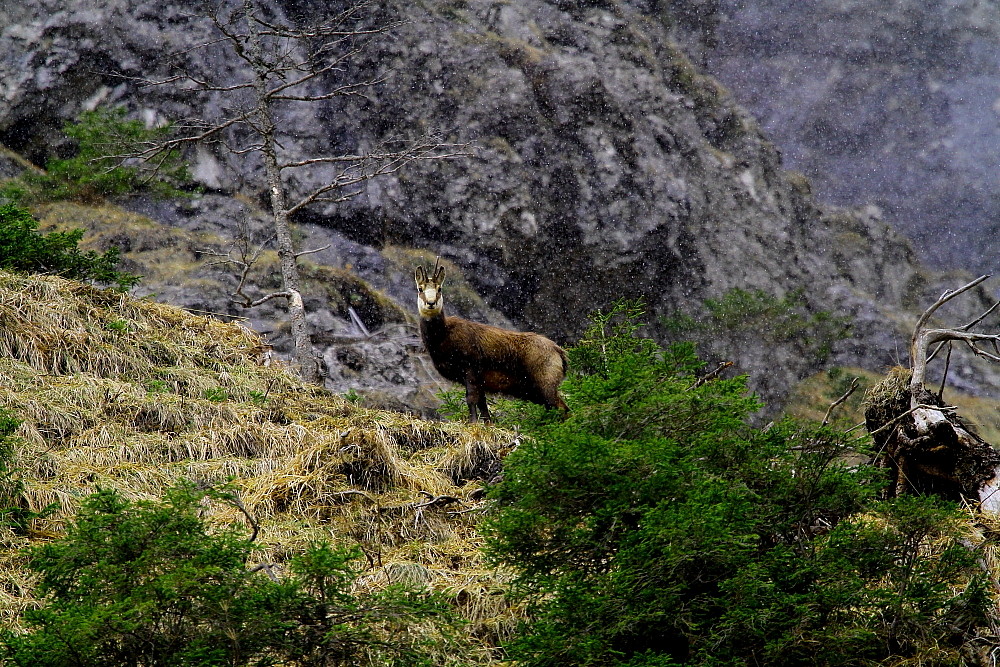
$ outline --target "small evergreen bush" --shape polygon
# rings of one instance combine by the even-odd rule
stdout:
[[[53,232],[43,235],[37,231],[38,223],[27,210],[11,203],[0,204],[0,268],[16,271],[35,273],[48,273],[79,280],[113,285],[122,290],[127,290],[140,280],[139,276],[118,271],[119,253],[118,248],[112,248],[100,254],[95,251],[82,251],[78,246],[84,232],[79,229],[67,232]]]
[[[745,378],[699,380],[700,365],[689,343],[664,348],[638,335],[642,306],[625,303],[595,317],[583,341],[569,351],[572,372],[563,386],[572,413],[563,423],[534,406],[523,406],[520,418],[526,439],[505,461],[503,480],[490,491],[497,507],[483,525],[489,557],[518,573],[511,592],[528,603],[532,616],[506,649],[522,667],[565,665],[875,665],[887,660],[925,660],[927,664],[957,664],[967,653],[969,638],[990,620],[985,575],[976,564],[976,553],[963,545],[966,521],[954,507],[930,497],[879,501],[883,478],[873,468],[847,463],[855,441],[841,433],[784,421],[758,430],[747,423],[758,404],[746,391]]]
[[[432,595],[396,587],[377,592],[354,591],[356,553],[316,543],[288,564],[289,575],[279,580],[245,565],[253,544],[234,530],[211,530],[199,513],[205,501],[227,501],[233,497],[229,491],[204,490],[184,483],[168,491],[163,502],[129,502],[107,489],[88,497],[64,538],[31,550],[31,566],[39,575],[38,593],[44,598],[43,607],[25,612],[26,634],[0,633],[0,663],[25,666],[214,665],[430,665],[432,651],[450,627],[450,618]]]
[[[176,150],[163,152],[151,161],[124,157],[166,140],[170,130],[168,126],[149,129],[139,120],[128,120],[123,106],[83,112],[76,122],[65,125],[62,132],[74,142],[76,152],[70,157],[48,159],[43,173],[30,172],[0,187],[0,195],[16,202],[29,203],[69,199],[87,202],[114,196],[143,192],[165,197],[183,195],[181,188],[191,181],[186,164]]]

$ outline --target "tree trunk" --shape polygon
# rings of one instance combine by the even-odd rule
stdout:
[[[248,50],[253,62],[255,78],[257,128],[263,141],[261,149],[269,191],[283,285],[283,289],[287,294],[289,320],[293,342],[295,363],[300,377],[305,381],[317,384],[321,381],[318,361],[314,352],[301,291],[297,260],[289,224],[287,203],[277,156],[275,123],[268,93],[268,67],[264,60],[259,28],[253,19],[258,11],[254,0],[244,0],[248,31]]]

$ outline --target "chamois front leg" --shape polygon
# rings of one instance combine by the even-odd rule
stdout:
[[[481,391],[478,403],[478,407],[482,417],[483,423],[492,424],[492,419],[487,402],[487,396],[485,391]]]
[[[469,369],[466,373],[466,401],[469,409],[470,417],[470,422],[475,423],[479,421],[477,409],[481,410],[483,419],[487,424],[491,421],[486,401],[486,396],[481,382],[476,376],[473,370]]]

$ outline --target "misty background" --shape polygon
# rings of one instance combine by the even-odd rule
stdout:
[[[778,144],[788,168],[799,170],[809,178],[819,199],[841,205],[877,204],[888,221],[913,239],[921,258],[936,267],[960,267],[975,272],[993,272],[1000,268],[1000,177],[1000,4],[978,0],[865,2],[849,0],[790,2],[783,0],[712,0],[690,4],[684,27],[693,37],[688,44],[703,62],[760,121],[766,133]]]

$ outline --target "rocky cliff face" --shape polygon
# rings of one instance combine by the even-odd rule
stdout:
[[[1000,78],[1000,4],[975,0],[935,3],[907,0],[873,3],[844,0],[798,3],[775,0],[720,0],[686,30],[691,48],[760,120],[763,127],[782,148],[790,166],[807,174],[823,200],[841,204],[872,202],[882,207],[888,221],[912,237],[921,256],[940,266],[961,266],[977,272],[990,272],[1000,267],[997,222],[1000,206],[996,156],[1000,145]]]
[[[919,269],[910,246],[871,210],[851,212],[817,205],[805,178],[785,171],[779,154],[756,123],[718,82],[702,73],[670,38],[676,13],[658,3],[444,0],[382,4],[373,20],[401,20],[393,34],[369,43],[348,74],[393,74],[366,98],[347,98],[283,112],[286,148],[291,155],[365,150],[391,135],[436,129],[475,147],[467,159],[417,163],[402,172],[370,182],[352,202],[315,209],[299,221],[311,244],[334,243],[313,261],[361,276],[388,290],[406,312],[412,309],[407,285],[414,257],[393,248],[421,247],[454,261],[491,305],[519,325],[566,342],[580,334],[587,312],[622,297],[645,299],[654,323],[662,316],[700,312],[705,298],[717,298],[733,288],[760,290],[777,298],[800,290],[807,312],[834,311],[855,321],[854,334],[835,348],[837,362],[882,366],[899,356],[902,311],[939,287]],[[59,148],[61,123],[94,104],[125,104],[136,116],[149,119],[197,117],[226,102],[218,97],[198,101],[170,88],[140,89],[129,77],[168,75],[164,52],[180,52],[185,66],[195,72],[238,75],[239,61],[213,50],[190,50],[210,39],[210,26],[193,16],[199,3],[96,0],[66,8],[53,0],[29,0],[0,11],[0,80],[7,82],[0,103],[0,141],[39,163]],[[824,360],[797,352],[794,344],[746,329],[703,334],[703,349],[754,373],[757,389],[772,401]],[[203,148],[192,155],[196,175],[221,199],[240,193],[243,202],[261,201],[263,186],[255,160]],[[235,213],[207,201],[148,206],[142,210],[165,225],[230,234]],[[335,338],[344,313],[322,308],[329,294],[314,293],[315,318],[337,386],[364,385],[366,372],[344,372],[352,363]],[[331,10],[330,3],[288,0],[269,5],[271,12],[306,21]],[[153,282],[146,287],[188,306],[198,289]],[[298,192],[323,181],[322,169],[290,184]],[[217,301],[200,304],[207,310],[228,310],[220,287]],[[465,311],[503,321],[483,305]],[[281,328],[258,318],[257,328]]]

